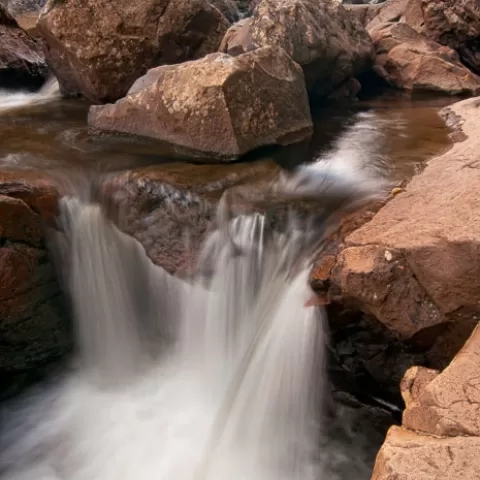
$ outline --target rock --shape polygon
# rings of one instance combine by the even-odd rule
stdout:
[[[407,408],[420,397],[427,385],[439,375],[439,370],[429,369],[424,367],[414,366],[406,371],[401,383],[401,393]]]
[[[210,0],[210,3],[214,6],[219,9],[219,10],[227,20],[231,23],[237,22],[240,18],[240,12],[238,7],[236,3],[232,0]]]
[[[334,2],[318,2],[314,0],[262,0],[256,7],[250,19],[237,28],[235,32],[230,31],[228,40],[223,42],[223,51],[233,54],[239,54],[256,48],[270,45],[283,48],[304,70],[309,95],[316,97],[325,97],[349,78],[360,74],[371,67],[374,57],[373,47],[370,38],[362,25],[339,4]]]
[[[371,4],[347,4],[343,7],[347,10],[346,11],[353,15],[363,26],[365,26],[372,21],[374,17],[378,14],[381,5]]]
[[[466,437],[438,438],[425,436],[397,427],[392,427],[389,431],[385,442],[377,456],[375,467],[371,479],[378,480],[480,480],[480,460],[478,454],[480,447],[480,437]]]
[[[55,273],[49,258],[45,242],[44,223],[55,215],[57,198],[55,190],[41,179],[38,173],[15,173],[0,172],[0,270],[2,274],[0,278],[0,377],[33,368],[37,368],[63,355],[71,346],[71,335],[69,321],[63,296],[57,283]]]
[[[477,131],[480,126],[480,98],[474,98],[456,104],[442,111],[450,124],[462,128],[465,139],[443,155],[429,161],[424,171],[413,179],[404,192],[394,196],[370,221],[346,237],[342,251],[338,254],[328,279],[322,279],[330,301],[347,307],[354,312],[362,312],[373,316],[401,340],[416,346],[428,355],[430,365],[434,368],[444,368],[463,345],[480,318],[480,261],[480,224],[476,212],[480,207],[477,186],[480,182],[480,164],[477,160],[480,142]]]
[[[89,126],[93,132],[116,132],[156,138],[177,153],[215,161],[228,161],[233,160],[250,151],[265,145],[294,143],[308,138],[312,132],[312,124],[302,70],[282,49],[270,47],[265,47],[237,57],[232,57],[219,53],[211,54],[200,60],[179,65],[159,67],[150,71],[133,85],[127,97],[114,104],[90,107]]]
[[[397,88],[416,91],[423,90],[437,91],[453,95],[465,94],[476,95],[480,93],[480,78],[471,72],[461,64],[460,59],[454,50],[427,39],[406,24],[402,23],[387,24],[384,28],[371,29],[371,34],[377,53],[375,68],[375,72],[389,84]]]
[[[427,38],[457,51],[463,63],[476,73],[480,75],[480,6],[477,0],[459,0],[455,1],[445,0],[434,1],[430,0],[391,0],[383,5],[378,14],[367,27],[369,31],[383,24],[394,22],[406,23]]]
[[[457,0],[454,2],[447,0],[442,0],[434,1],[422,0],[423,14],[425,25],[425,30],[428,37],[442,44],[450,47],[456,50],[465,64],[478,74],[480,74],[480,5],[478,0]]]
[[[477,327],[470,338],[451,363],[441,374],[437,375],[425,386],[417,397],[407,405],[403,418],[403,423],[406,428],[419,432],[439,436],[473,436],[480,437],[480,382],[478,374],[480,367],[480,327]]]
[[[47,74],[47,67],[45,63],[41,45],[20,28],[15,20],[9,14],[4,7],[0,6],[0,88],[5,87],[18,88],[24,86],[35,88],[41,86],[45,79]]]
[[[46,43],[46,60],[58,79],[63,93],[67,95],[81,94],[95,103],[114,101],[124,96],[135,80],[146,73],[148,69],[160,65],[178,63],[198,58],[217,50],[229,24],[218,8],[214,7],[205,0],[144,0],[134,3],[124,0],[113,2],[106,0],[73,0],[63,1],[49,0],[39,17],[38,28]]]

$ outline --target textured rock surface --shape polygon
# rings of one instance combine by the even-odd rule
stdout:
[[[334,2],[319,2],[312,0],[263,0],[256,6],[251,18],[234,33],[229,32],[230,40],[223,44],[224,51],[234,54],[269,45],[278,46],[284,49],[304,70],[308,92],[314,96],[326,96],[349,78],[357,75],[370,68],[373,62],[373,49],[371,41],[364,28],[356,18],[347,12],[342,5]]]
[[[396,196],[375,215],[372,220],[347,237],[344,248],[337,257],[327,280],[322,280],[328,291],[329,300],[372,315],[399,338],[419,346],[425,351],[431,348],[429,355],[433,365],[441,367],[448,363],[465,342],[479,318],[480,279],[480,262],[476,261],[480,253],[480,223],[476,212],[480,206],[476,188],[480,180],[480,141],[476,132],[479,127],[480,99],[475,98],[458,103],[444,111],[451,124],[462,125],[465,139],[443,155],[430,161],[424,171],[412,180],[404,192]]]
[[[28,86],[37,87],[42,84],[47,74],[47,68],[45,63],[41,45],[26,33],[18,27],[16,21],[12,18],[4,7],[0,4],[0,88],[5,86],[17,88],[20,86]]]
[[[47,254],[42,220],[52,218],[56,212],[56,193],[54,189],[41,183],[40,176],[0,172],[0,370],[0,376],[13,372],[37,367],[63,354],[70,346],[69,326],[63,298],[55,278],[55,274]]]
[[[359,21],[362,25],[366,26],[378,13],[380,9],[380,5],[374,4],[345,4],[345,9]]]
[[[59,80],[62,90],[66,94],[81,94],[93,102],[115,101],[125,95],[134,81],[154,66],[181,62],[201,57],[217,49],[229,23],[220,11],[205,0],[143,0],[136,2],[121,0],[114,2],[107,0],[71,0],[63,1],[49,0],[39,17],[38,29],[46,41],[46,60]]]
[[[462,94],[475,95],[480,93],[480,78],[468,70],[461,62],[456,52],[449,48],[427,39],[405,23],[392,23],[369,30],[377,52],[375,67],[375,72],[390,85],[401,89],[418,91],[422,90],[437,91],[453,95]]]
[[[280,48],[267,47],[236,57],[218,53],[212,54],[200,60],[179,65],[159,67],[151,70],[133,85],[128,96],[115,104],[91,107],[89,115],[89,126],[95,132],[117,132],[155,138],[164,142],[167,147],[181,154],[192,155],[200,159],[213,160],[232,160],[260,146],[276,144],[288,144],[308,138],[312,132],[312,125],[302,69]]]

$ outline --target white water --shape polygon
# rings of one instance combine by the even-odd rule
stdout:
[[[0,112],[9,111],[22,108],[44,104],[57,99],[61,97],[58,82],[53,76],[45,82],[45,83],[38,92],[29,92],[0,90]]]
[[[319,451],[322,434],[321,416],[323,377],[323,311],[306,305],[311,296],[308,284],[308,266],[300,256],[307,233],[293,223],[282,232],[273,231],[260,213],[235,218],[210,235],[204,247],[198,272],[212,272],[207,276],[199,275],[188,285],[151,264],[140,245],[107,221],[100,207],[74,198],[63,199],[61,221],[66,237],[65,261],[70,265],[69,285],[77,328],[79,361],[63,381],[40,391],[10,414],[0,448],[0,477],[7,480],[337,480],[324,464],[334,451]],[[348,182],[336,190],[336,195],[352,195],[352,184]],[[369,189],[355,189],[354,194],[371,193],[372,183]],[[327,173],[319,181],[317,188],[324,188]]]

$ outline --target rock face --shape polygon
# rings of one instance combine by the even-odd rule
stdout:
[[[70,346],[71,339],[64,301],[55,277],[54,271],[47,254],[42,219],[51,217],[55,214],[56,204],[56,194],[54,188],[38,185],[38,175],[27,180],[24,171],[21,179],[12,173],[0,172],[0,179],[0,269],[1,273],[0,280],[0,377],[40,366],[66,352]]]
[[[375,68],[376,73],[394,87],[407,90],[422,90],[437,91],[453,95],[460,94],[477,95],[480,91],[480,77],[474,74],[461,64],[460,59],[454,50],[427,39],[405,23],[392,23],[370,30],[377,53]]]
[[[117,132],[155,138],[162,141],[175,152],[213,160],[232,160],[260,146],[276,144],[288,144],[303,140],[312,134],[312,125],[302,69],[280,48],[266,47],[234,58],[220,53],[211,54],[200,60],[179,65],[159,67],[150,71],[133,85],[127,97],[114,104],[90,107],[89,126],[94,132]]]
[[[344,8],[358,20],[361,24],[365,26],[378,14],[381,5],[373,4],[345,4]]]
[[[443,112],[452,124],[461,124],[466,139],[441,156],[430,161],[424,171],[412,180],[405,192],[397,195],[376,214],[373,219],[347,237],[344,248],[336,257],[329,269],[329,279],[323,281],[329,300],[373,316],[399,338],[428,352],[429,363],[436,368],[443,368],[464,343],[480,316],[478,300],[480,296],[480,264],[477,260],[480,252],[480,224],[476,213],[480,205],[476,187],[480,181],[480,165],[477,160],[480,142],[477,132],[479,127],[480,99],[474,98],[456,104]]]
[[[440,44],[454,49],[459,55],[463,63],[476,73],[480,75],[480,6],[477,0],[458,0],[454,1],[446,0],[391,0],[383,5],[373,20],[366,27],[370,31],[382,24],[392,23],[405,23],[427,38]]]
[[[403,424],[408,430],[396,427],[391,429],[382,448],[378,454],[372,480],[417,480],[430,479],[441,480],[464,479],[480,479],[480,460],[478,456],[480,445],[480,419],[478,413],[480,402],[480,395],[478,373],[480,366],[480,329],[478,325],[471,337],[449,366],[441,373],[419,368],[408,371],[402,384],[402,391],[407,407],[403,416]]]
[[[39,87],[43,82],[47,74],[47,68],[45,63],[41,45],[19,28],[17,23],[8,13],[5,8],[0,5],[0,87],[12,87],[17,88],[21,86]]]
[[[205,0],[142,0],[138,2],[101,0],[73,0],[63,1],[49,0],[39,17],[38,24],[39,31],[46,41],[46,60],[58,79],[63,93],[70,95],[81,94],[93,102],[99,103],[116,100],[124,96],[134,81],[154,66],[177,63],[201,57],[217,49],[229,23],[218,8],[213,6]]]
[[[222,43],[223,51],[234,55],[269,45],[283,48],[303,68],[309,94],[316,97],[325,97],[348,79],[357,75],[370,68],[373,63],[373,49],[371,41],[363,26],[339,4],[334,2],[319,2],[312,0],[262,0],[256,7],[250,19],[234,32],[228,32],[229,40]]]

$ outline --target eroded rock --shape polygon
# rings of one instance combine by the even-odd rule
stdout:
[[[393,23],[370,30],[377,53],[375,68],[375,72],[390,85],[397,88],[416,91],[427,90],[456,95],[460,94],[473,95],[480,93],[480,78],[465,67],[454,50],[426,38],[417,32],[406,23]]]
[[[221,40],[230,24],[219,9],[213,6],[206,0],[143,0],[139,2],[100,0],[73,0],[63,1],[49,0],[38,19],[38,29],[46,41],[46,60],[58,79],[64,94],[72,95],[81,94],[93,102],[99,103],[116,100],[124,96],[135,80],[157,65],[177,63],[198,58],[217,50]]]
[[[91,107],[89,114],[89,127],[94,132],[116,132],[155,138],[165,143],[167,148],[177,153],[211,161],[233,160],[250,151],[262,146],[276,144],[286,145],[306,139],[311,135],[313,127],[301,68],[281,48],[265,47],[237,57],[232,57],[219,53],[211,54],[200,60],[179,65],[159,67],[150,71],[133,85],[128,96],[115,104]]]
[[[0,88],[5,87],[18,88],[23,86],[32,87],[39,87],[44,81],[47,74],[47,70],[41,45],[20,28],[15,20],[10,15],[4,7],[0,4]]]
[[[234,31],[230,31],[228,40],[222,43],[223,51],[233,54],[239,54],[259,47],[274,46],[283,48],[303,68],[309,94],[316,97],[324,97],[333,91],[349,78],[357,75],[370,68],[373,63],[373,49],[371,41],[363,26],[339,4],[334,2],[319,2],[312,0],[262,0],[256,7],[251,17]]]

